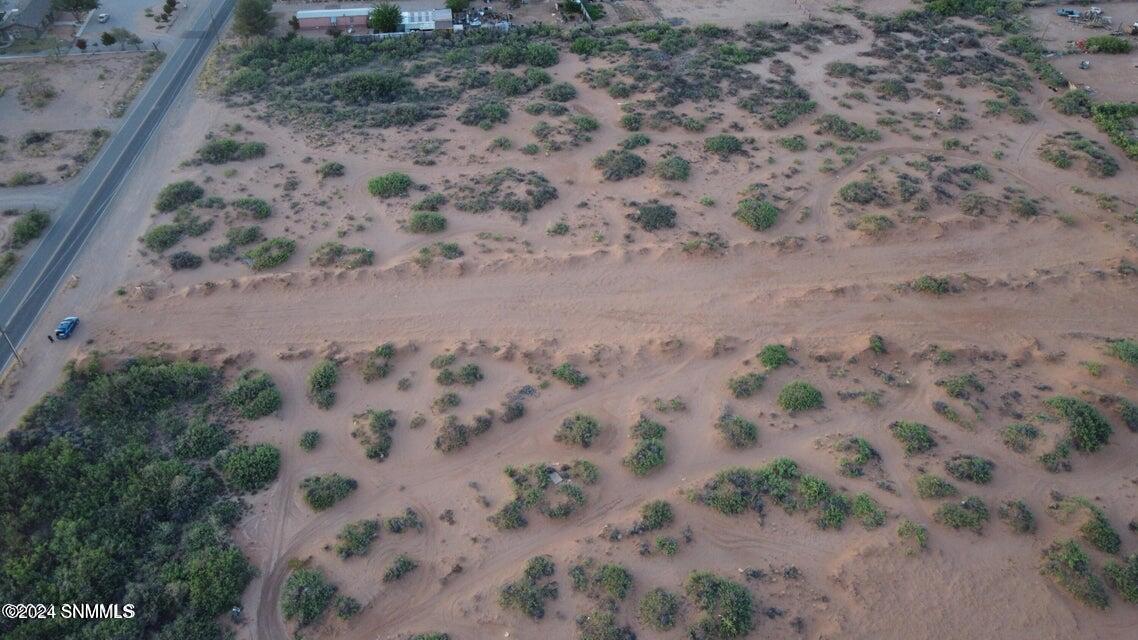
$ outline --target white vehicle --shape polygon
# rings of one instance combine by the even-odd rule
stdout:
[[[102,13],[97,16],[98,23],[106,23],[109,19],[109,15],[106,13]]]

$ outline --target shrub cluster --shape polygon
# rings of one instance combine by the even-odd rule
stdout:
[[[336,473],[327,474],[307,477],[301,482],[300,487],[304,493],[305,500],[311,508],[317,511],[321,511],[329,508],[345,498],[358,487],[358,483],[354,479],[348,478]]]
[[[638,476],[643,476],[647,475],[664,464],[666,460],[666,448],[663,441],[663,437],[667,429],[661,424],[642,416],[629,432],[634,440],[633,449],[623,458],[622,463]]]
[[[555,565],[553,559],[547,555],[533,557],[528,561],[522,575],[516,580],[503,586],[499,591],[498,604],[504,609],[514,609],[535,620],[544,618],[546,601],[558,598],[558,587],[556,582],[549,579],[555,574]]]
[[[334,403],[337,395],[333,389],[338,380],[338,365],[330,359],[323,359],[314,366],[308,377],[307,383],[309,400],[320,409],[329,409]]]
[[[784,410],[792,414],[822,407],[824,403],[822,393],[812,385],[802,380],[794,380],[783,387],[777,398],[778,405]]]

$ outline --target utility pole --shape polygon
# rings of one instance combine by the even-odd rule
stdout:
[[[5,329],[0,328],[0,333],[4,338],[9,346],[18,364],[23,365],[23,363],[15,347]]]

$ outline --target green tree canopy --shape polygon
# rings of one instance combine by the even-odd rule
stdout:
[[[260,35],[266,35],[272,30],[276,23],[276,18],[271,15],[272,0],[238,0],[234,10],[233,27],[234,32],[243,37],[248,37]]]
[[[369,16],[368,22],[370,27],[377,32],[386,33],[396,32],[402,21],[402,13],[398,5],[390,3],[382,3],[374,6]]]

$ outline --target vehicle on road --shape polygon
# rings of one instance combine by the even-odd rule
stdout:
[[[107,22],[109,18],[109,14],[105,13],[100,13],[97,17],[98,22],[101,23],[105,23]]]
[[[58,339],[63,340],[68,339],[73,333],[79,323],[79,318],[74,316],[69,316],[59,323],[55,331],[55,335]]]
[[[1074,9],[1066,8],[1058,8],[1056,11],[1056,15],[1064,17],[1080,17],[1081,15],[1080,11]]]

